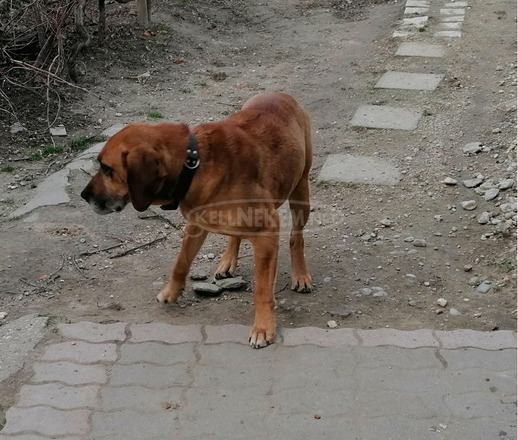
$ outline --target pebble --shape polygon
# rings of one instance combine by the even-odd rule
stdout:
[[[226,290],[237,290],[247,285],[246,281],[241,277],[237,277],[233,278],[226,278],[215,281],[216,285]]]
[[[458,181],[450,177],[447,177],[441,182],[447,185],[457,185]]]
[[[461,204],[462,208],[466,210],[471,211],[477,208],[477,204],[475,200],[470,200],[468,201],[463,201]]]
[[[450,315],[453,316],[461,316],[462,314],[461,312],[454,308],[451,308],[449,311]]]
[[[482,283],[478,285],[477,290],[480,293],[486,293],[491,289],[491,285],[485,282],[482,282]]]
[[[15,134],[27,130],[23,125],[18,122],[16,122],[12,124],[10,128],[10,132],[11,134]]]
[[[332,281],[332,278],[330,277],[324,277],[323,281],[324,283],[328,283]]]
[[[7,312],[0,312],[0,320],[2,320],[6,318],[8,314]]]
[[[194,283],[193,286],[193,290],[197,293],[208,296],[215,296],[220,294],[223,290],[223,288],[217,285],[210,283]]]
[[[413,241],[413,245],[416,247],[426,247],[427,245],[427,243],[425,239],[416,239]]]
[[[444,298],[439,298],[436,302],[438,306],[445,308],[448,303],[448,301]]]
[[[504,179],[499,181],[498,186],[499,189],[503,190],[512,188],[514,184],[514,179]]]
[[[465,265],[463,268],[464,271],[466,272],[470,272],[473,268],[473,266],[471,265]]]
[[[500,190],[497,188],[493,188],[489,189],[485,192],[484,197],[485,200],[488,201],[495,199],[498,195]]]
[[[334,320],[331,320],[327,322],[327,326],[330,328],[334,328],[338,327],[338,323]]]
[[[385,218],[380,221],[380,223],[385,227],[390,227],[392,225],[392,221],[390,219],[386,218]]]
[[[207,273],[203,272],[195,272],[190,275],[190,278],[195,281],[201,281],[206,280],[209,276]]]
[[[477,221],[480,224],[485,224],[489,223],[490,219],[490,215],[489,212],[483,212],[478,216]]]
[[[408,236],[410,237],[407,237],[403,240],[406,242],[412,242],[416,239],[412,236]]]
[[[484,180],[482,178],[478,177],[474,179],[472,179],[464,180],[463,183],[464,186],[468,188],[473,188],[478,186],[482,184]]]
[[[360,291],[361,294],[365,296],[368,296],[372,294],[373,290],[369,288],[361,288]]]
[[[475,154],[481,151],[483,146],[480,142],[473,142],[466,144],[463,148],[463,152],[469,154]]]

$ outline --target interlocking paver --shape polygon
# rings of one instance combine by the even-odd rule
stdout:
[[[109,384],[114,386],[127,385],[139,385],[154,388],[159,388],[175,386],[187,386],[190,382],[190,378],[187,370],[187,366],[179,364],[174,366],[158,366],[140,363],[141,364],[121,365],[114,365],[111,370]]]
[[[6,414],[6,424],[1,434],[11,434],[22,433],[28,431],[33,431],[51,437],[74,434],[85,435],[89,430],[89,418],[92,411],[86,410],[72,410],[64,411],[46,407],[38,406],[39,407],[23,408],[11,407]]]
[[[102,324],[87,322],[78,322],[80,323],[68,324],[58,324],[58,331],[64,336],[71,339],[81,339],[92,342],[124,341],[126,337],[125,330],[127,323],[122,322],[109,324]]]
[[[226,325],[218,326],[211,326],[209,325],[205,326],[206,339],[206,343],[210,344],[214,343],[215,344],[224,342],[228,342],[241,343],[247,344],[247,338],[249,330],[249,327],[243,325],[231,324]]]
[[[130,341],[135,343],[140,342],[158,341],[173,344],[188,342],[199,342],[203,339],[200,325],[176,326],[163,323],[152,323],[150,324],[134,324],[130,325],[131,337]]]
[[[97,395],[100,389],[100,385],[94,385],[78,387],[64,385],[59,383],[54,383],[50,384],[30,385],[24,385],[20,392],[19,400],[17,404],[18,407],[29,407],[41,405],[51,406],[60,409],[74,409],[88,407],[94,407],[97,403]]]
[[[277,343],[264,350],[253,350],[235,336],[248,328],[243,326],[205,327],[206,341],[199,341],[198,327],[175,328],[188,342],[170,344],[170,334],[156,332],[170,327],[151,325],[149,329],[140,328],[138,337],[158,338],[155,342],[121,342],[118,357],[110,362],[101,360],[97,366],[61,361],[36,362],[31,382],[40,385],[23,385],[15,404],[7,414],[7,423],[0,440],[22,439],[28,432],[41,433],[41,440],[57,436],[96,440],[162,440],[169,437],[182,439],[243,438],[286,439],[295,435],[301,438],[343,438],[343,432],[352,433],[362,439],[397,438],[436,439],[438,434],[447,439],[467,438],[485,440],[468,422],[489,421],[480,432],[494,434],[497,425],[507,440],[515,439],[516,367],[516,338],[513,332],[486,333],[469,331],[435,332],[424,330],[405,332],[389,329],[367,330],[339,329],[280,329]],[[49,346],[42,356],[63,350],[63,342]],[[66,386],[66,382],[91,385]],[[106,384],[106,370],[111,372]]]
[[[41,358],[43,361],[55,361],[68,360],[82,363],[113,362],[117,359],[116,345],[108,343],[100,344],[95,344],[78,341],[69,341],[61,343],[55,344],[46,347],[45,351]]]
[[[108,377],[105,366],[99,365],[84,365],[68,362],[47,362],[43,363],[36,363],[32,366],[35,372],[30,382],[36,383],[54,381],[62,382],[66,384],[75,385],[98,383],[106,383]]]
[[[194,344],[168,345],[162,343],[148,342],[150,343],[130,344],[125,344],[120,349],[120,357],[118,363],[123,364],[140,363],[144,362],[165,365],[172,365],[178,363],[191,362],[195,362]]]
[[[383,329],[370,330],[365,330],[359,329],[356,333],[361,340],[361,346],[370,347],[388,345],[409,348],[432,347],[439,347],[439,343],[430,330],[422,329],[424,330],[403,331],[392,329]]]
[[[287,328],[281,330],[279,333],[283,340],[283,345],[290,346],[305,344],[324,346],[357,345],[358,340],[353,329],[321,329],[303,328],[291,329]]]
[[[517,345],[516,337],[514,331],[482,332],[466,329],[449,331],[436,331],[434,333],[442,343],[441,348],[475,347],[490,350],[497,350],[509,348],[515,349]]]
[[[92,440],[100,440],[104,439],[115,440],[140,440],[153,438],[160,439],[170,438],[173,439],[178,438],[177,433],[180,427],[177,421],[177,417],[174,411],[161,409],[157,412],[143,415],[141,412],[128,410],[111,412],[94,412],[92,419],[93,429],[89,434],[88,438]]]
[[[101,402],[100,409],[103,411],[126,410],[133,410],[141,412],[155,412],[163,410],[162,403],[167,403],[171,404],[171,408],[175,408],[181,401],[184,388],[178,387],[172,387],[164,389],[152,389],[140,386],[123,386],[119,387],[107,387],[103,388],[100,394]]]

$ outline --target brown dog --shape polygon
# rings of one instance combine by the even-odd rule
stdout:
[[[280,220],[277,209],[288,199],[292,218],[292,228],[290,237],[292,289],[301,292],[309,292],[311,288],[311,276],[305,263],[303,231],[310,212],[308,177],[312,161],[312,148],[309,117],[303,108],[290,95],[278,93],[263,93],[248,100],[240,111],[220,122],[198,125],[191,132],[186,124],[131,124],[110,138],[98,157],[101,168],[80,195],[100,214],[121,211],[130,201],[137,211],[144,211],[152,204],[173,204],[172,209],[179,205],[182,214],[187,221],[180,251],[169,281],[156,298],[161,302],[175,302],[181,294],[190,267],[209,231],[231,236],[216,273],[216,278],[228,277],[235,271],[241,239],[248,239],[253,246],[255,262],[254,301],[255,305],[255,320],[249,336],[250,344],[257,349],[274,342],[276,326],[273,291],[276,278]]]

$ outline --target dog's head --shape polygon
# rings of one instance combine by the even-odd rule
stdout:
[[[174,183],[175,168],[181,169],[184,158],[185,145],[187,144],[189,130],[187,126],[176,124],[159,124],[155,125],[141,124],[131,124],[110,138],[98,156],[100,168],[81,193],[81,197],[87,201],[98,215],[121,211],[130,201],[137,211],[144,211],[152,204],[166,198],[166,193],[170,192],[169,186]]]

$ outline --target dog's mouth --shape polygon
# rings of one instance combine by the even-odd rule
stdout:
[[[123,200],[94,200],[90,199],[88,202],[96,214],[103,215],[109,214],[115,212],[121,212],[125,207],[127,203]]]

